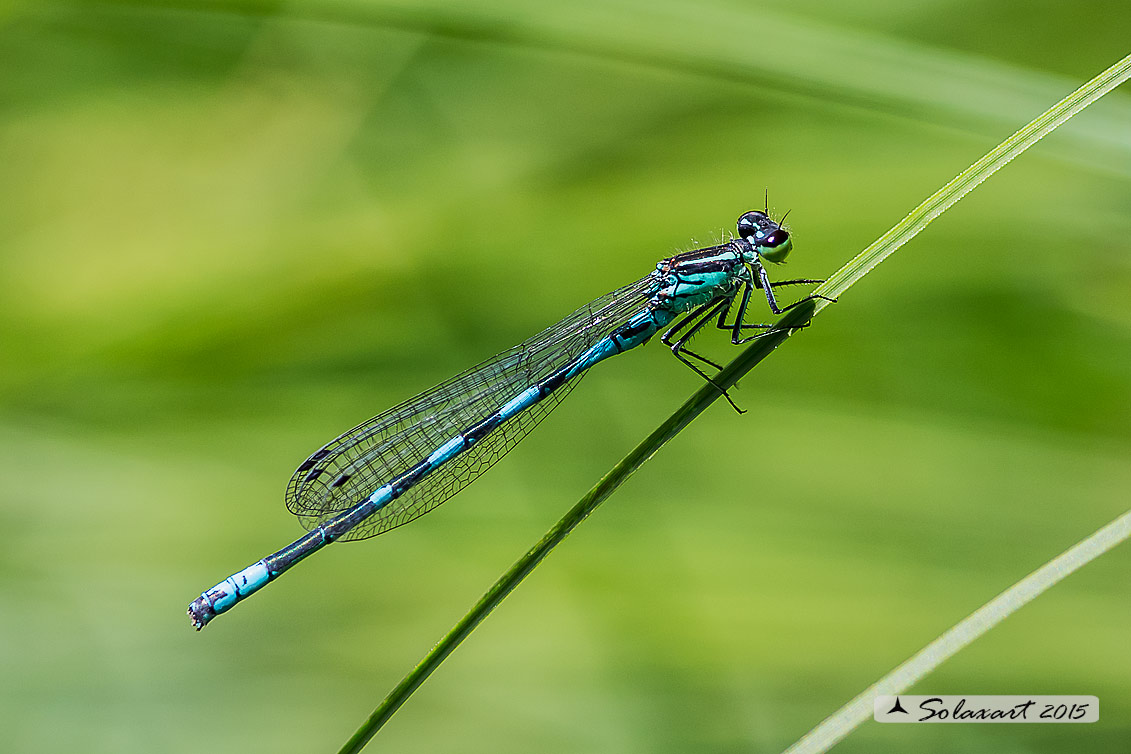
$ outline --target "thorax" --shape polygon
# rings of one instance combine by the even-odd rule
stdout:
[[[675,314],[687,311],[715,299],[733,294],[747,272],[740,252],[732,242],[724,245],[689,251],[661,261],[653,274],[656,284],[652,294],[651,308],[665,310]]]

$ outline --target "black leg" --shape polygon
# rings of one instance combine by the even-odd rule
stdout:
[[[760,275],[757,286],[747,284],[744,290],[737,314],[733,323],[726,323],[724,318],[730,304],[724,308],[716,325],[721,329],[730,330],[732,334],[731,341],[733,345],[743,345],[766,335],[774,326],[773,324],[761,323],[748,323],[744,321],[752,289],[756,287],[762,290],[762,278]],[[769,283],[770,289],[785,285],[823,283],[823,280],[801,279],[778,281]],[[763,331],[745,338],[741,337],[743,330],[757,329]],[[785,311],[798,304],[794,304],[786,307]],[[809,300],[816,297],[809,297],[801,301]]]
[[[722,369],[722,367],[706,358],[685,348],[685,343],[729,305],[729,298],[714,302],[710,302],[698,308],[671,328],[662,336],[661,341],[670,346],[674,356],[718,390],[738,413],[746,413],[731,398],[728,393],[705,372],[686,357],[691,356],[717,369]],[[687,332],[674,343],[670,342],[673,335],[689,326],[695,319],[699,319]]]
[[[743,329],[761,328],[764,329],[773,326],[771,325],[754,324],[746,325],[745,318],[749,301],[751,296],[752,286],[748,284],[745,286],[741,302],[733,324],[731,328],[731,338],[732,344],[736,345],[740,344],[740,338]]]
[[[717,328],[723,330],[729,330],[733,329],[734,324],[727,324],[725,320],[733,301],[733,297],[727,300],[726,304],[719,313],[716,323]],[[740,322],[743,318],[750,296],[750,291],[751,287],[748,283],[743,285],[743,290],[738,312],[735,319],[735,323]]]
[[[682,362],[698,374],[705,380],[718,390],[733,408],[740,414],[747,412],[740,408],[731,398],[725,389],[716,383],[713,379],[691,362],[684,357],[682,352],[673,350],[673,354]]]
[[[697,308],[666,331],[661,338],[661,342],[673,349],[673,354],[677,350],[697,359],[721,371],[722,366],[684,347],[687,340],[714,316],[721,303],[711,301]],[[672,343],[672,338],[679,332],[690,325],[702,315],[702,320],[693,327],[691,331],[676,343]],[[729,304],[729,300],[722,300],[724,310]]]
[[[820,284],[825,282],[824,280],[814,279],[792,279],[794,280],[776,281],[770,283],[770,288],[775,288],[783,286],[803,284]],[[760,280],[757,287],[761,287]]]
[[[672,347],[673,353],[684,353],[721,371],[722,366],[696,353],[685,347],[687,342],[693,337],[709,322],[717,316],[721,316],[729,307],[730,299],[723,299],[708,305],[711,307],[702,318],[681,337]]]
[[[723,367],[715,362],[687,348],[681,347],[678,352],[694,358],[720,371],[721,371]]]
[[[739,345],[750,340],[741,340],[740,337],[743,330],[755,329],[770,330],[775,325],[764,323],[745,323],[744,320],[753,287],[748,284],[744,287],[741,301],[734,322],[728,323],[724,320],[732,302],[728,301],[726,306],[721,311],[716,325],[718,329],[732,331],[732,344]],[[764,333],[759,333],[757,337]]]
[[[672,345],[671,338],[685,328],[706,311],[717,304],[714,302],[709,302],[692,311],[675,324],[670,327],[661,337],[661,342],[668,346]]]
[[[703,308],[709,307],[705,315],[678,340],[672,347],[682,349],[684,344],[689,340],[710,321],[726,306],[729,304],[729,299],[723,299],[719,301],[711,302]],[[702,308],[696,311],[702,311]]]
[[[778,316],[805,302],[816,299],[820,299],[835,303],[835,299],[819,295],[810,295],[783,308],[779,308],[772,290],[772,285],[768,278],[765,268],[759,264],[757,266],[759,279],[760,283],[759,287],[765,292],[768,303],[772,312]]]
[[[770,328],[758,333],[743,338],[733,339],[732,337],[732,345],[743,345],[759,338],[764,337],[772,332],[772,325]]]

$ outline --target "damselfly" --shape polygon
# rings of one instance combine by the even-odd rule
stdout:
[[[764,262],[782,263],[793,247],[789,233],[763,211],[749,211],[737,221],[738,239],[663,259],[649,275],[588,304],[528,340],[350,430],[312,454],[294,473],[286,491],[286,505],[310,533],[219,583],[191,603],[187,612],[198,629],[329,542],[369,538],[411,521],[443,503],[496,462],[552,410],[592,365],[644,343],[657,333],[679,360],[714,385],[704,368],[721,366],[686,347],[691,338],[712,321],[738,346],[764,334],[772,325],[744,321],[752,291],[760,288],[775,315],[815,297],[810,296],[783,308],[777,305],[773,288],[821,280],[790,280],[770,283]],[[738,305],[732,323],[726,320],[735,301]]]

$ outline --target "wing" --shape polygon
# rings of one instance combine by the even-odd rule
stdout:
[[[444,443],[489,416],[523,390],[567,364],[640,310],[648,299],[653,280],[650,275],[587,304],[537,335],[357,426],[311,455],[293,474],[286,492],[286,505],[308,530],[367,499],[374,491],[422,461]],[[579,375],[533,406],[503,423],[480,441],[448,461],[346,535],[345,540],[365,539],[409,522],[441,504],[488,469],[549,414],[580,379]]]

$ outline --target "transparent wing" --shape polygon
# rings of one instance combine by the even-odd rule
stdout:
[[[378,488],[416,465],[447,441],[496,412],[507,401],[577,357],[643,307],[653,284],[650,276],[594,300],[533,337],[383,413],[345,433],[310,456],[293,475],[286,491],[286,505],[308,530],[365,500]],[[579,380],[580,375],[532,407],[506,421],[473,446],[454,457],[343,537],[347,541],[367,538],[409,522],[441,504],[489,468],[550,413]]]

